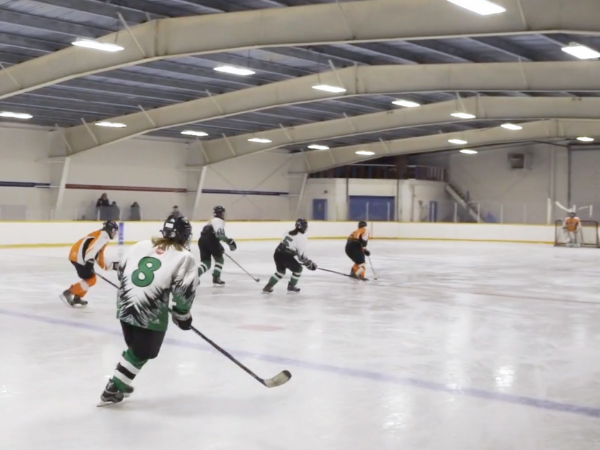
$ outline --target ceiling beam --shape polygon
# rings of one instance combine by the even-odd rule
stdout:
[[[161,128],[165,128],[278,107],[323,100],[373,94],[385,94],[393,92],[480,91],[535,91],[539,92],[556,91],[599,91],[597,74],[600,69],[600,62],[577,62],[539,62],[526,64],[514,63],[366,66],[353,67],[279,82],[155,109],[147,112],[115,117],[114,121],[125,123],[127,128],[97,129],[93,138],[83,125],[67,130],[66,137],[74,154],[99,146],[116,142]],[[330,94],[310,88],[315,85],[323,83],[333,85],[342,84],[348,91],[344,94]],[[462,106],[457,102],[457,110]]]
[[[262,132],[231,137],[226,141],[220,138],[202,142],[202,149],[206,157],[205,164],[211,164],[238,157],[298,144],[317,144],[334,139],[371,134],[370,141],[377,141],[382,132],[415,127],[460,124],[462,120],[450,116],[457,108],[455,100],[428,105],[418,108],[406,108],[354,117],[307,124],[286,129],[276,128]],[[472,97],[463,101],[464,109],[477,115],[476,121],[483,121],[485,126],[485,121],[527,121],[558,118],[575,119],[597,119],[600,108],[600,99],[540,98],[489,97]],[[248,139],[256,136],[271,140],[268,144],[250,143]],[[514,138],[519,136],[519,132],[504,130]],[[224,151],[230,146],[235,149],[236,157],[229,151]]]
[[[520,8],[510,8],[506,13],[486,17],[484,21],[478,15],[470,14],[450,3],[430,0],[379,0],[375,2],[355,1],[232,13],[185,17],[152,21],[132,28],[134,39],[125,30],[100,38],[106,42],[115,42],[124,46],[125,51],[102,55],[87,49],[72,47],[10,67],[10,76],[0,77],[0,97],[3,98],[82,76],[159,59],[253,48],[387,41],[397,39],[413,40],[452,37],[552,33],[558,32],[600,34],[600,3],[596,0],[570,0],[568,8],[564,8],[564,0],[529,0]],[[139,0],[118,0],[118,4],[129,6],[139,4]]]
[[[331,168],[388,156],[403,155],[436,151],[448,150],[456,147],[448,143],[448,139],[457,137],[469,141],[469,147],[477,147],[518,142],[557,140],[574,139],[579,136],[600,136],[600,120],[578,120],[554,119],[550,120],[522,123],[523,129],[517,132],[511,132],[500,127],[456,133],[435,134],[427,136],[372,143],[337,148],[326,152],[311,152],[303,154],[301,161],[305,162],[307,172],[316,172]],[[359,150],[374,152],[373,156],[362,156],[354,153]]]
[[[47,4],[102,17],[113,18],[118,21],[117,13],[120,13],[126,21],[132,24],[138,24],[153,20],[160,19],[165,17],[157,14],[145,12],[144,9],[138,10],[128,7],[124,7],[103,1],[91,0],[35,0],[39,3]]]

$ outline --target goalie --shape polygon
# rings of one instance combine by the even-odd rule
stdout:
[[[563,231],[565,232],[565,236],[567,240],[566,247],[580,247],[582,230],[581,229],[581,220],[577,217],[575,212],[571,211],[568,215],[563,222]]]

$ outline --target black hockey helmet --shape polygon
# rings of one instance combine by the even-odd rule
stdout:
[[[306,231],[308,227],[308,223],[305,219],[301,218],[300,218],[296,220],[295,225],[295,229],[299,231],[304,234]]]
[[[102,231],[104,231],[108,233],[111,239],[112,239],[116,236],[119,229],[119,225],[114,221],[110,220],[107,221],[103,223]]]
[[[161,232],[164,238],[171,239],[177,243],[187,247],[192,237],[192,228],[191,224],[187,218],[182,216],[178,217],[169,216],[164,223]]]
[[[213,212],[214,216],[223,219],[225,219],[225,215],[226,211],[224,207],[220,206],[216,206],[213,208]]]
[[[367,222],[363,220],[362,220],[358,222],[358,228],[363,228],[367,227]]]

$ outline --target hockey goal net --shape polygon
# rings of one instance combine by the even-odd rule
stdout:
[[[582,220],[580,229],[577,240],[581,247],[587,247],[600,248],[600,240],[598,232],[598,222]],[[568,246],[569,238],[565,230],[563,230],[563,221],[558,219],[555,223],[555,246]]]

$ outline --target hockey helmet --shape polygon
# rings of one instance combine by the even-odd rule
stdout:
[[[295,225],[295,229],[299,231],[304,234],[306,231],[308,227],[308,223],[305,219],[301,218],[300,218],[296,220]]]
[[[569,217],[574,217],[576,216],[576,212],[571,210],[571,211],[568,212]]]
[[[164,238],[171,239],[177,243],[183,245],[188,249],[192,236],[192,225],[186,217],[177,217],[169,216],[164,223],[161,231]]]
[[[225,215],[226,211],[224,207],[220,206],[216,206],[213,208],[213,212],[214,216],[223,219],[225,219]]]
[[[114,221],[110,220],[107,221],[103,223],[102,231],[104,231],[108,233],[111,239],[112,239],[116,236],[119,229],[119,225]]]
[[[367,222],[363,220],[360,220],[358,224],[358,228],[366,228],[367,226]]]

